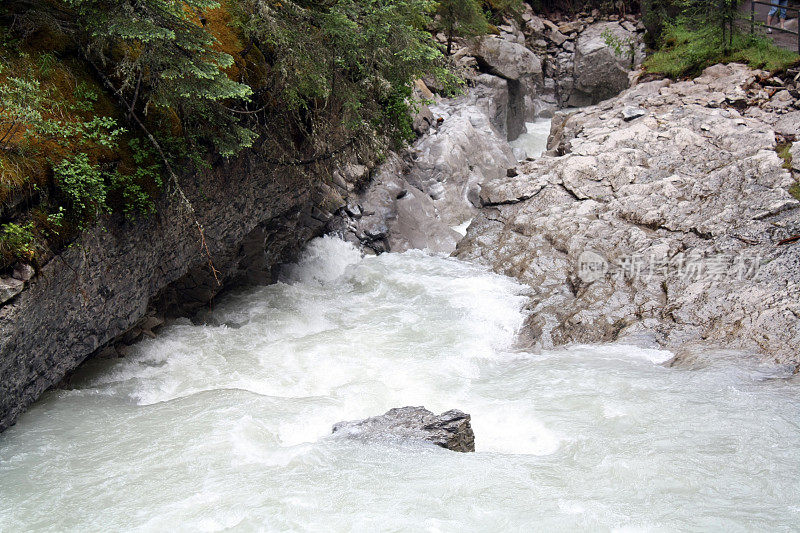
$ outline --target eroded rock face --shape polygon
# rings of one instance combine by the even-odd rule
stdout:
[[[662,81],[637,85],[616,98],[554,121],[550,155],[521,166],[516,177],[501,176],[484,184],[481,194],[483,209],[456,250],[457,257],[487,264],[497,271],[518,278],[532,287],[531,315],[525,333],[530,346],[547,347],[573,342],[598,342],[624,339],[677,349],[696,343],[761,353],[780,362],[797,364],[800,336],[800,245],[777,243],[800,232],[799,202],[786,191],[796,181],[775,152],[778,116],[759,108],[743,113],[731,106],[745,106],[759,91],[758,74],[740,65],[717,65],[696,80],[674,83]]]
[[[508,140],[514,140],[525,131],[526,119],[533,118],[526,107],[526,99],[530,99],[543,84],[542,63],[538,56],[526,47],[521,33],[507,25],[508,33],[504,33],[502,37],[494,36],[485,37],[477,41],[472,51],[479,65],[491,74],[505,80],[507,89],[506,102],[505,123],[499,130],[506,134]]]
[[[496,104],[504,95],[504,81],[492,76],[485,75],[479,78],[486,81],[461,98],[441,102],[430,108],[437,121],[429,132],[414,144],[403,159],[394,155],[375,172],[369,187],[353,200],[359,209],[342,212],[332,228],[354,242],[358,242],[377,252],[391,251],[400,252],[410,249],[421,249],[450,254],[462,236],[452,229],[474,217],[478,213],[480,189],[483,182],[506,174],[507,169],[516,165],[516,158],[504,137],[493,124],[502,116]]]
[[[636,32],[627,29],[617,22],[604,22],[591,25],[576,39],[574,58],[574,86],[567,103],[576,107],[594,104],[618,94],[630,86],[629,71],[643,60],[644,52]],[[621,46],[619,56],[614,49],[606,43],[605,33],[615,36]],[[631,43],[634,50],[630,50],[627,43]],[[633,62],[629,56],[633,53]]]
[[[227,284],[271,282],[275,267],[295,259],[306,241],[323,233],[361,173],[368,173],[368,168],[353,164],[347,181],[340,176],[330,185],[323,182],[331,173],[324,168],[278,169],[254,151],[202,171],[185,175],[183,190],[193,203],[199,221],[203,226],[209,257],[200,250],[195,222],[176,195],[161,195],[156,215],[131,221],[106,216],[82,234],[77,242],[43,267],[39,276],[23,268],[15,269],[14,277],[0,279],[0,394],[0,431],[13,424],[19,414],[48,388],[55,385],[92,353],[102,348],[108,358],[126,354],[128,344],[152,333],[159,319],[150,315],[183,316],[197,314]],[[212,256],[217,280],[207,264]]]
[[[436,415],[423,407],[410,407],[395,408],[382,415],[359,421],[340,422],[334,425],[332,432],[338,436],[349,438],[372,441],[429,442],[440,447],[459,452],[475,452],[474,434],[470,422],[470,415],[457,410],[452,410]]]
[[[522,44],[496,36],[488,36],[479,40],[474,48],[474,54],[479,63],[492,74],[506,79],[519,80],[527,76],[541,76],[542,70],[541,60],[530,50]]]

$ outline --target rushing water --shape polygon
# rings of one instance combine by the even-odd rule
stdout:
[[[510,143],[512,148],[519,148],[523,150],[529,158],[538,158],[547,150],[547,146],[551,125],[551,120],[542,118],[526,124],[526,132],[521,134],[518,138]]]
[[[573,347],[536,354],[513,351],[514,334],[524,321],[525,290],[515,282],[469,264],[416,251],[363,258],[351,246],[331,237],[315,241],[282,283],[232,294],[215,308],[207,325],[175,324],[155,339],[143,341],[127,359],[92,362],[80,375],[74,389],[50,392],[0,438],[0,531],[171,531],[270,530],[355,531],[750,530],[792,530],[800,525],[800,404],[797,379],[783,378],[778,371],[714,356],[694,370],[660,366],[669,353],[618,345]],[[329,437],[334,422],[365,417],[403,405],[422,405],[437,412],[457,407],[472,414],[478,453],[463,454],[417,444],[370,444]]]

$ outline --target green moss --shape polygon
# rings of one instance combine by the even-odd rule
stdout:
[[[800,200],[800,183],[796,183],[789,188],[789,193],[796,199]]]
[[[648,72],[674,78],[688,77],[700,74],[706,67],[719,63],[740,62],[745,63],[752,67],[772,71],[781,71],[799,62],[800,58],[796,53],[775,46],[771,40],[747,34],[736,34],[733,38],[733,43],[728,53],[724,53],[721,37],[716,28],[689,29],[684,23],[666,27],[663,35],[661,48],[650,56],[643,65]]]
[[[790,152],[792,147],[791,141],[786,143],[781,143],[776,146],[776,151],[779,157],[784,161],[783,166],[784,169],[791,170],[793,160],[792,156]]]

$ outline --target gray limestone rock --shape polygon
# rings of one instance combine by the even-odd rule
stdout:
[[[583,106],[596,103],[617,94],[629,86],[628,74],[631,60],[627,57],[627,50],[623,50],[621,56],[616,55],[614,50],[606,42],[604,33],[609,32],[622,42],[633,40],[635,49],[635,64],[640,63],[643,58],[643,51],[636,33],[624,29],[620,24],[613,22],[604,22],[591,25],[581,33],[576,42],[574,62],[575,88],[573,93],[570,97],[569,104],[575,106]]]
[[[661,345],[678,351],[692,343],[760,354],[774,361],[796,364],[800,358],[800,244],[778,242],[800,233],[800,203],[787,192],[795,180],[776,153],[776,131],[767,120],[749,117],[732,108],[719,107],[719,102],[746,94],[756,75],[745,66],[733,64],[711,67],[695,80],[672,83],[660,81],[637,85],[616,98],[571,114],[561,114],[554,123],[549,155],[518,166],[519,176],[495,178],[484,183],[480,194],[484,207],[455,252],[456,257],[489,265],[496,271],[518,278],[532,288],[531,313],[524,335],[530,347],[548,347],[575,342],[599,342],[641,338],[645,332]],[[628,107],[645,109],[648,114],[626,122],[619,111]]]
[[[13,277],[4,277],[0,279],[0,303],[4,303],[10,300],[19,294],[24,289],[24,282]]]
[[[358,421],[340,422],[333,426],[332,434],[348,438],[371,441],[428,442],[446,449],[459,452],[475,452],[474,434],[470,422],[470,415],[457,410],[452,410],[436,415],[423,407],[414,407],[395,408],[382,415]]]
[[[519,80],[527,76],[541,76],[542,72],[541,60],[531,51],[523,45],[497,36],[489,36],[479,40],[474,50],[474,55],[483,66],[492,74],[511,80]]]

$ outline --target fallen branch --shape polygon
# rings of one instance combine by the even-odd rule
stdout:
[[[158,142],[139,118],[134,111],[133,107],[124,98],[120,90],[115,87],[108,78],[88,56],[85,52],[83,55],[86,61],[91,65],[108,89],[112,91],[117,97],[122,105],[129,110],[129,116],[136,124],[145,135],[156,150],[161,158],[170,176],[171,181],[176,191],[187,208],[198,231],[200,238],[200,247],[206,254],[211,271],[218,286],[221,285],[218,275],[219,271],[214,267],[213,260],[206,242],[204,232],[204,228],[197,218],[195,210],[192,204],[185,194],[179,183],[177,175],[173,170],[171,165],[162,148]]]

